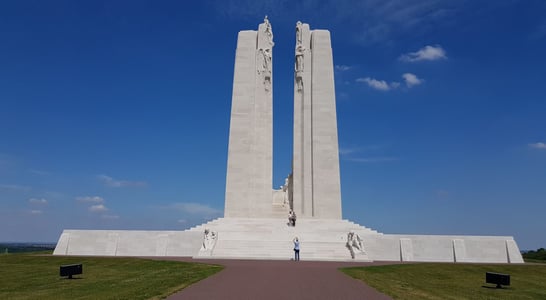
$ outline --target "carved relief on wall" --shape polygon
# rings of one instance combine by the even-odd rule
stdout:
[[[299,20],[296,25],[296,37],[295,60],[295,73],[297,90],[302,92],[303,88],[303,78],[302,78],[304,70],[304,62],[305,48],[303,45],[303,39],[302,24]]]
[[[365,254],[366,253],[364,249],[363,241],[359,235],[352,231],[350,231],[347,236],[347,238],[346,247],[349,249],[351,257],[352,258],[354,259],[357,253],[361,254]]]
[[[217,240],[217,233],[208,229],[205,229],[203,239],[202,245],[200,251],[209,251],[213,250]]]
[[[268,43],[271,49],[274,45],[273,38],[273,34],[271,25],[268,19],[267,14],[264,19],[265,29],[264,31],[266,35]]]
[[[267,92],[271,91],[272,60],[272,48],[274,44],[273,39],[273,35],[272,28],[267,16],[265,16],[263,25],[263,34],[259,34],[260,37],[265,37],[266,45],[259,48],[257,52],[257,58],[256,56],[257,63],[256,68],[258,75],[262,75],[264,87]]]

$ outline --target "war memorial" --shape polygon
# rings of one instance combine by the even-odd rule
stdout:
[[[330,32],[326,30],[311,30],[309,24],[296,22],[294,72],[294,114],[292,172],[285,181],[285,185],[279,190],[272,189],[273,143],[272,89],[273,85],[273,31],[267,16],[257,31],[249,30],[239,32],[235,59],[227,168],[224,217],[183,231],[85,230],[63,230],[53,255],[136,256],[187,256],[197,258],[213,258],[287,260],[292,257],[292,239],[297,236],[302,244],[302,260],[331,261],[367,261],[517,263],[523,263],[522,256],[512,236],[463,236],[384,234],[342,218],[339,158],[333,63]],[[288,213],[293,210],[297,217],[296,226],[288,226]]]

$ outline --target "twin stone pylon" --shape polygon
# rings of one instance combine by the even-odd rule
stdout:
[[[296,33],[294,91],[294,130],[292,171],[283,189],[284,207],[286,212],[290,209],[294,210],[299,218],[342,219],[338,143],[332,51],[329,30],[310,30],[309,25],[297,21]],[[267,18],[259,26],[258,31],[240,31],[238,38],[234,74],[226,183],[225,218],[240,217],[264,218],[281,216],[273,204],[276,191],[272,190],[273,127],[272,120],[272,49],[274,45],[272,27]]]

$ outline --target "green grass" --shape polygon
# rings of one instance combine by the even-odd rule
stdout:
[[[160,299],[165,297],[221,270],[222,266],[180,262],[133,258],[75,257],[42,256],[25,254],[0,255],[0,299]],[[83,263],[83,274],[74,276],[72,280],[59,277],[59,265]]]
[[[353,278],[359,279],[378,290],[396,299],[546,299],[546,265],[500,265],[456,264],[423,263],[421,264],[407,264],[363,267],[344,268],[340,270]],[[500,289],[495,289],[493,284],[485,284],[485,272],[497,272],[511,275],[511,285]]]
[[[524,261],[528,263],[539,263],[546,264],[546,260],[536,259],[528,259],[524,258]]]

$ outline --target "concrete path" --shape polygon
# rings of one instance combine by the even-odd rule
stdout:
[[[377,291],[360,281],[351,278],[337,269],[341,267],[388,264],[390,263],[362,263],[340,262],[280,261],[245,260],[193,260],[189,258],[168,258],[172,260],[199,262],[224,265],[226,268],[220,272],[193,285],[167,298],[171,300],[180,299],[258,299],[262,300],[275,299],[287,300],[292,299],[304,300],[312,299],[392,299]]]

